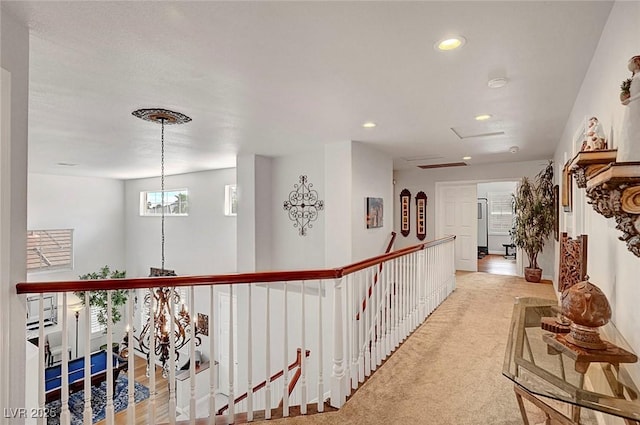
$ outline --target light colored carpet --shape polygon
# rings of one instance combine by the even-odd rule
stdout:
[[[528,283],[518,277],[478,273],[458,273],[457,278],[457,289],[349,399],[341,411],[268,421],[272,424],[348,424],[487,425],[514,425],[523,424],[513,391],[513,383],[501,374],[502,365],[514,300],[515,297],[535,297],[556,299],[552,285]],[[528,404],[530,424],[544,423],[544,417],[538,409]]]

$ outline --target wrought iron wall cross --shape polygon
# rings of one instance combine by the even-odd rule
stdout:
[[[318,194],[316,190],[312,189],[313,183],[308,183],[306,175],[301,175],[299,179],[300,184],[294,184],[294,190],[290,192],[289,197],[283,204],[284,210],[288,211],[288,215],[290,220],[294,221],[293,226],[299,228],[299,236],[306,236],[308,228],[313,228],[312,222],[318,218],[318,212],[324,209],[324,201],[318,199]]]

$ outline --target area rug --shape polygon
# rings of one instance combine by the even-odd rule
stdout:
[[[105,419],[106,413],[106,382],[104,382],[98,387],[92,387],[92,398],[91,402],[93,417],[92,421],[95,423]],[[128,404],[128,378],[124,375],[120,375],[115,383],[116,387],[114,399],[113,398],[114,408],[116,413],[127,408]],[[69,396],[69,407],[72,425],[83,425],[84,398],[84,391],[80,391]],[[51,414],[47,421],[47,425],[59,425],[60,421],[61,402],[57,400],[46,405]],[[149,398],[149,389],[136,381],[134,384],[134,399],[136,403]]]

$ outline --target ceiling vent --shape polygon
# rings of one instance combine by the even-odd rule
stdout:
[[[409,163],[416,162],[420,162],[422,163],[435,161],[444,159],[444,157],[439,155],[423,155],[419,156],[407,157],[402,158],[404,161]]]
[[[499,131],[475,132],[470,132],[463,129],[451,127],[453,128],[450,128],[455,135],[462,140],[464,139],[475,138],[488,137],[505,135],[505,132],[501,130]]]
[[[443,168],[452,167],[463,166],[467,166],[468,164],[464,162],[455,162],[453,163],[443,163],[439,164],[423,165],[419,165],[418,168],[425,169]]]

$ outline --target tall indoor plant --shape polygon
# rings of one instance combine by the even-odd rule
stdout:
[[[89,301],[90,306],[98,309],[97,314],[97,320],[99,324],[103,326],[106,333],[108,318],[107,292],[106,290],[90,291]],[[121,307],[127,302],[128,290],[111,290],[111,301],[112,309],[111,313],[112,324],[119,322],[121,318]],[[111,279],[122,278],[126,278],[126,271],[112,270],[106,265],[97,272],[90,273],[79,276],[79,280]],[[82,300],[83,306],[85,302],[85,291],[76,291],[75,294]]]
[[[527,254],[529,261],[529,267],[525,268],[525,279],[530,282],[540,282],[543,270],[538,267],[537,259],[554,227],[555,217],[553,206],[553,162],[549,161],[545,169],[539,172],[534,179],[523,177],[517,191],[513,196],[514,216],[514,225],[511,234],[513,243]]]

